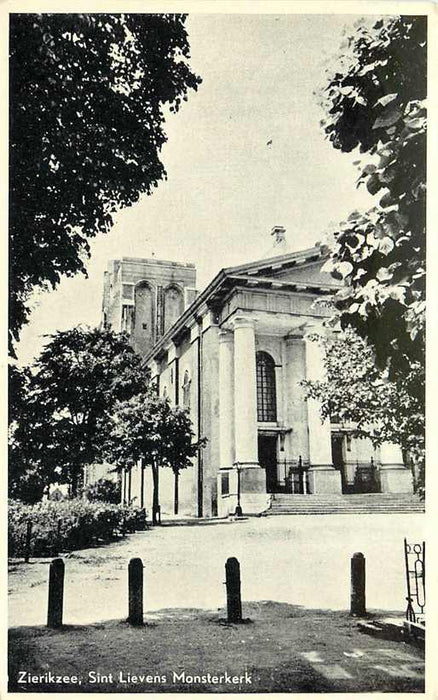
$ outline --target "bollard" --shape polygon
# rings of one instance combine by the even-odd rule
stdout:
[[[141,558],[134,558],[129,561],[128,574],[129,604],[129,609],[128,622],[133,625],[143,625],[143,566]]]
[[[31,546],[32,525],[32,521],[28,520],[26,524],[26,528],[25,549],[25,554],[24,559],[25,563],[29,563]]]
[[[366,614],[365,578],[365,558],[363,554],[357,551],[351,558],[351,599],[350,614],[354,616],[364,617]]]
[[[227,606],[227,616],[228,622],[237,623],[242,621],[241,589],[240,570],[240,565],[238,561],[235,557],[228,558],[225,566],[226,574]]]
[[[57,628],[62,626],[63,612],[64,575],[64,561],[60,558],[56,558],[50,563],[49,580],[48,609],[47,622],[47,626],[53,628]]]

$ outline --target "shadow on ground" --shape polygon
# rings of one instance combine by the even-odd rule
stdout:
[[[120,620],[85,626],[66,626],[58,630],[50,630],[44,627],[18,627],[10,630],[9,653],[9,691],[14,692],[324,692],[424,692],[424,661],[421,651],[401,643],[374,639],[358,631],[357,621],[346,612],[317,610],[269,601],[244,603],[245,625],[228,624],[225,610],[167,609],[145,615],[145,626],[133,627]],[[381,615],[378,610],[369,617]]]

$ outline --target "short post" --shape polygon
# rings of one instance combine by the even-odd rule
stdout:
[[[28,520],[26,524],[25,548],[25,552],[24,559],[25,563],[29,563],[31,547],[32,524],[32,520]]]
[[[228,558],[225,566],[226,574],[227,606],[227,616],[228,622],[237,623],[242,621],[241,589],[240,568],[239,561],[234,557]]]
[[[364,617],[366,614],[365,578],[365,558],[363,554],[357,551],[351,558],[351,597],[350,614],[353,616]]]
[[[56,558],[50,563],[49,580],[48,607],[47,626],[53,628],[57,628],[62,626],[63,616],[64,573],[64,561],[60,558]]]
[[[132,558],[129,563],[128,572],[129,606],[129,611],[128,622],[133,625],[143,625],[143,566],[141,558]]]

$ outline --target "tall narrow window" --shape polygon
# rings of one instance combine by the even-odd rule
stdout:
[[[276,403],[275,366],[274,361],[270,355],[264,352],[256,352],[256,359],[257,393],[257,418],[259,422],[275,422],[277,418]]]
[[[184,303],[183,292],[178,287],[171,285],[164,290],[164,332],[166,332],[176,321],[183,312],[184,308]]]
[[[149,351],[153,344],[154,336],[154,290],[147,282],[143,281],[136,285],[134,294],[135,308],[134,314],[129,306],[124,306],[125,312],[123,321],[125,325],[125,330],[131,332],[134,348],[138,353],[144,355]]]

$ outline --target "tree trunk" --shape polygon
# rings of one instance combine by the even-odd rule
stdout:
[[[144,510],[144,486],[145,466],[142,458],[141,460],[140,467],[141,473],[140,494],[140,508]]]
[[[174,470],[174,514],[176,515],[178,514],[179,502],[179,470],[175,469],[177,470]]]
[[[84,484],[84,465],[75,463],[70,466],[70,482],[69,484],[71,497],[75,498],[82,493]]]
[[[128,473],[128,506],[131,506],[131,495],[132,475],[132,467],[130,467]]]
[[[153,496],[152,519],[152,525],[158,525],[159,505],[159,465],[154,461],[152,465],[153,487]]]
[[[70,483],[71,490],[71,494],[72,498],[76,498],[77,497],[78,489],[78,484],[79,482],[78,473],[74,470],[71,476],[71,485]]]

